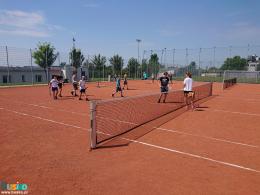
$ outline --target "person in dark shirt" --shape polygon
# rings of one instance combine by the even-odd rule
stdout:
[[[169,80],[168,74],[166,71],[161,78],[160,76],[160,80],[159,78],[161,93],[159,99],[158,98],[158,102],[159,104],[163,95],[164,95],[163,103],[165,103],[168,92],[169,88],[168,90]]]

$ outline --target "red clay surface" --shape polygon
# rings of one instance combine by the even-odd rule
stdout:
[[[0,89],[0,158],[0,180],[9,183],[21,182],[28,184],[29,194],[260,194],[260,97],[260,85],[246,84],[239,84],[222,92],[220,84],[214,84],[214,96],[200,105],[198,111],[187,111],[143,136],[126,146],[105,148],[89,151],[89,103],[70,96],[70,85],[65,86],[63,93],[64,97],[56,101],[50,99],[47,86],[11,88]],[[129,87],[133,90],[125,91],[125,96],[131,96],[158,91],[158,85],[147,81],[129,81]],[[103,83],[101,88],[97,88],[95,84],[90,84],[88,90],[89,100],[110,99],[114,84]],[[173,85],[173,89],[180,89],[182,85],[180,81]]]

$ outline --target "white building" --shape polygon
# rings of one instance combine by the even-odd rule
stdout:
[[[260,60],[258,56],[254,55],[250,56],[248,58],[248,71],[257,71],[257,68],[260,64]]]
[[[47,71],[47,77],[46,79],[46,74],[43,68],[32,66],[16,67],[12,67],[0,66],[0,85],[9,83],[14,84],[26,84],[31,83],[29,84],[45,83],[52,78],[53,75],[63,76],[63,78],[68,80],[68,82],[70,82],[73,72],[73,67],[69,65],[68,65],[63,68],[58,66],[54,66],[50,67]],[[83,68],[78,68],[77,73],[77,78],[79,79],[81,75],[87,76],[88,75],[88,71],[86,67],[81,67]]]

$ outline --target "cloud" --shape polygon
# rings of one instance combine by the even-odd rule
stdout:
[[[46,20],[44,16],[41,12],[26,12],[18,10],[0,10],[0,33],[2,34],[19,35],[23,36],[40,37],[46,37],[51,36],[52,33],[57,30],[61,30],[62,28],[61,26],[55,25],[50,24],[46,23]]]
[[[228,29],[221,35],[230,40],[243,40],[254,41],[258,39],[259,37],[260,31],[260,27],[257,25],[252,24],[247,22],[238,22],[240,23],[235,23],[231,26],[232,27]]]
[[[1,30],[0,28],[0,34],[5,34],[20,35],[28,36],[39,37],[47,37],[50,35],[45,32],[38,31],[32,30]]]

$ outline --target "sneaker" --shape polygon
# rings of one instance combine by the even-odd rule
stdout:
[[[79,100],[82,100],[80,97]]]
[[[71,93],[72,97],[74,94],[74,92],[72,90]]]

